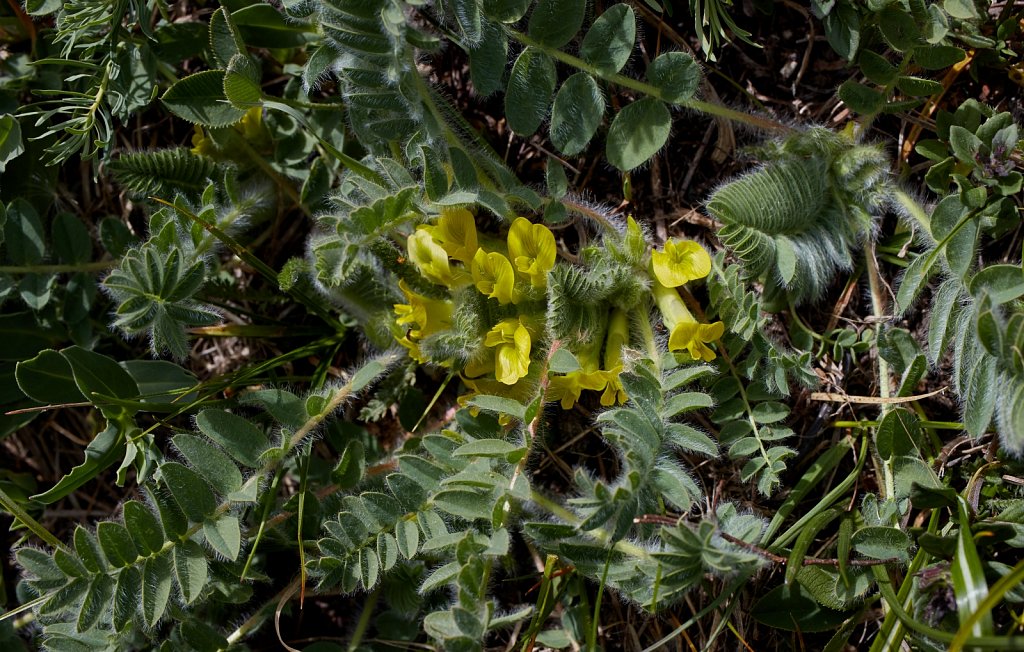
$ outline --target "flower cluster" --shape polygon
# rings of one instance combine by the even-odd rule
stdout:
[[[595,337],[593,342],[575,353],[581,368],[562,375],[550,377],[546,396],[548,400],[560,402],[563,409],[570,409],[579,399],[583,390],[602,391],[600,402],[603,407],[624,403],[627,397],[619,378],[622,368],[622,350],[629,340],[629,317],[623,310],[613,309],[609,317],[606,338]],[[600,356],[602,345],[604,349],[603,366]]]
[[[482,338],[486,355],[472,359],[462,371],[470,388],[490,380],[509,387],[514,386],[529,375],[533,345],[542,329],[543,303],[537,310],[537,297],[542,296],[547,284],[547,277],[555,262],[556,248],[554,237],[550,230],[521,217],[513,221],[506,240],[481,247],[473,215],[465,208],[443,210],[435,225],[421,225],[407,240],[408,257],[427,281],[452,290],[473,286],[482,295],[496,304],[498,313],[505,315],[492,324]],[[400,285],[408,303],[395,305],[397,324],[407,329],[398,340],[418,362],[426,362],[418,343],[427,336],[452,327],[451,317],[454,307],[451,300],[430,299],[412,292],[404,283]]]
[[[434,223],[419,226],[407,239],[407,257],[424,281],[438,288],[435,293],[421,283],[410,283],[431,296],[416,292],[405,280],[398,284],[407,302],[395,305],[396,339],[417,362],[455,366],[471,393],[497,395],[528,402],[535,395],[543,365],[536,364],[539,338],[562,336],[549,333],[549,276],[557,260],[554,234],[546,227],[519,216],[511,225],[503,242],[478,233],[473,213],[464,208],[445,208]],[[625,402],[627,397],[619,377],[623,369],[623,348],[630,343],[630,318],[626,310],[634,303],[620,305],[609,296],[587,305],[593,317],[585,330],[574,335],[574,363],[548,375],[545,398],[569,410],[586,391],[599,392],[603,407]],[[713,360],[716,354],[708,345],[723,335],[723,323],[702,324],[693,317],[674,288],[708,275],[712,262],[703,248],[695,242],[674,240],[647,256],[639,226],[630,218],[626,236],[635,235],[634,253],[625,263],[628,275],[648,267],[653,295],[670,331],[669,350],[686,351],[696,360]],[[452,351],[453,358],[437,361],[438,351]],[[424,340],[436,334],[441,338],[421,347]],[[556,277],[552,292],[558,291],[564,281]],[[446,349],[452,337],[461,342]],[[591,260],[606,275],[608,268]]]
[[[724,324],[720,321],[709,324],[698,322],[686,306],[675,288],[688,282],[706,277],[711,271],[711,260],[707,252],[697,242],[669,240],[665,245],[664,250],[651,252],[650,270],[653,276],[652,291],[656,302],[663,316],[669,335],[669,351],[686,351],[694,360],[713,361],[717,354],[707,345],[719,339],[724,334]]]

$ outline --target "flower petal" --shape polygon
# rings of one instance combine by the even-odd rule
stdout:
[[[711,268],[711,260],[707,252],[697,242],[686,240],[670,240],[665,243],[664,251],[653,251],[651,255],[651,268],[658,281],[667,287],[678,287],[690,281],[706,277],[709,273]]]

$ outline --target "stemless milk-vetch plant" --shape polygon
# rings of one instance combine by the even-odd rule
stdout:
[[[541,0],[322,0],[193,2],[37,0],[0,7],[0,371],[1,508],[13,525],[0,594],[0,648],[15,650],[396,650],[839,649],[1018,650],[1024,520],[1024,273],[1021,261],[1022,155],[1012,63],[1024,44],[1013,3],[813,1],[812,5]],[[992,106],[971,98],[979,79]]]

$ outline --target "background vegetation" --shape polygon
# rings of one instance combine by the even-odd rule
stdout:
[[[1024,510],[1024,290],[1020,136],[1024,15],[1016,2],[894,0],[789,2],[533,0],[320,0],[181,2],[158,0],[30,0],[0,5],[0,303],[0,507],[11,526],[0,584],[0,647],[6,650],[783,649],[1022,649]]]

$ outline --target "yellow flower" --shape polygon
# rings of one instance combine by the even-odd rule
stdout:
[[[194,132],[191,140],[192,144],[191,153],[200,156],[213,156],[216,152],[216,146],[212,140],[206,136],[204,128],[197,124],[194,127]]]
[[[597,370],[588,372],[581,369],[564,375],[550,376],[545,398],[549,401],[560,401],[562,408],[568,411],[579,399],[583,390],[600,390],[606,386],[606,379],[601,371]]]
[[[547,273],[553,268],[556,256],[556,247],[554,237],[550,230],[543,225],[530,223],[526,218],[520,217],[513,222],[508,234],[508,245],[510,257],[518,271],[529,278],[534,287],[546,287]]]
[[[435,226],[426,226],[420,228],[431,234],[435,242],[441,246],[451,258],[461,261],[469,265],[478,249],[478,240],[474,217],[466,208],[444,208]]]
[[[662,285],[671,288],[680,286],[690,281],[704,278],[709,274],[711,267],[711,260],[709,255],[697,242],[686,240],[670,240],[665,243],[664,251],[652,250],[651,259],[651,268],[656,278]]]
[[[497,299],[501,305],[515,303],[518,299],[518,294],[514,289],[515,274],[511,264],[507,258],[500,253],[494,252],[487,253],[482,249],[478,249],[473,259],[471,268],[473,279],[478,290],[487,297]]]
[[[707,344],[717,340],[724,334],[724,324],[720,321],[709,324],[704,324],[697,321],[686,307],[676,290],[666,287],[656,280],[653,284],[654,297],[663,315],[666,327],[670,330],[669,351],[686,350],[694,360],[713,361],[717,355]]]
[[[604,389],[601,399],[601,405],[607,407],[612,405],[625,403],[628,398],[619,378],[622,370],[622,348],[628,344],[629,336],[629,319],[625,311],[614,309],[610,317],[604,359],[604,368],[602,372],[605,382]]]
[[[454,285],[455,278],[450,266],[447,253],[440,245],[435,242],[430,233],[425,230],[418,230],[409,237],[407,243],[409,258],[426,278],[434,283],[450,287]]]
[[[449,301],[429,298],[417,294],[411,291],[404,281],[400,280],[399,285],[409,304],[394,304],[394,310],[398,316],[396,323],[409,328],[407,335],[415,339],[421,339],[437,332],[448,329],[451,325],[452,305]]]
[[[520,318],[507,318],[500,321],[485,336],[485,347],[496,347],[495,360],[495,375],[498,381],[506,385],[513,385],[528,373],[530,361],[531,335]]]
[[[248,141],[255,141],[260,139],[264,136],[263,127],[263,106],[254,106],[248,109],[241,119],[239,124],[242,133]]]
[[[562,408],[568,410],[579,400],[583,390],[602,390],[606,384],[606,377],[600,369],[600,353],[603,342],[602,334],[596,333],[589,344],[582,347],[575,356],[580,365],[580,369],[559,376],[550,376],[545,398],[549,401],[560,401]]]
[[[451,324],[452,304],[448,301],[433,299],[416,294],[409,289],[405,282],[400,280],[399,285],[407,300],[408,304],[394,304],[394,309],[397,316],[396,325],[406,328],[401,337],[395,335],[398,343],[409,350],[410,357],[421,363],[429,362],[424,358],[419,346],[419,341],[430,335],[449,328]]]

